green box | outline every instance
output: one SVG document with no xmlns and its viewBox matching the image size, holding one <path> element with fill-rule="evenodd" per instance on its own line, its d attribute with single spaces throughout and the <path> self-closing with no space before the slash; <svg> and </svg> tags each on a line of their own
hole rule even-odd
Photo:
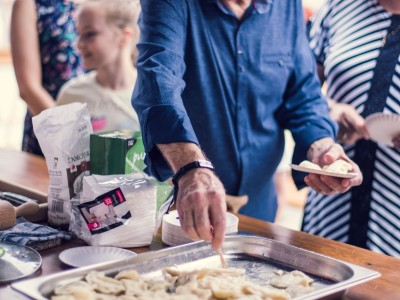
<svg viewBox="0 0 400 300">
<path fill-rule="evenodd" d="M 125 165 L 125 172 L 126 174 L 136 172 L 143 172 L 146 166 L 144 162 L 145 156 L 145 151 L 143 142 L 141 134 L 141 132 L 134 132 L 133 134 L 134 140 L 135 140 L 133 145 L 128 151 L 126 156 Z"/>
<path fill-rule="evenodd" d="M 144 149 L 141 137 L 139 132 L 134 132 L 126 130 L 119 130 L 115 131 L 111 131 L 91 134 L 90 139 L 90 170 L 92 174 L 106 175 L 117 174 L 127 174 L 131 173 L 135 170 L 140 171 L 144 170 Z"/>
</svg>

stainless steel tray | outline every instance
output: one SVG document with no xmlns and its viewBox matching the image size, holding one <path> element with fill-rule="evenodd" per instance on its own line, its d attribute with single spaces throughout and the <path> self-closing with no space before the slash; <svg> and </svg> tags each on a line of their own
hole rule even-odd
<svg viewBox="0 0 400 300">
<path fill-rule="evenodd" d="M 317 299 L 327 296 L 338 296 L 344 293 L 348 288 L 381 276 L 378 272 L 352 264 L 341 261 L 309 251 L 261 237 L 240 235 L 227 236 L 223 247 L 223 251 L 229 267 L 245 268 L 247 277 L 253 281 L 265 285 L 266 280 L 272 276 L 272 270 L 281 269 L 286 271 L 297 270 L 303 271 L 315 280 L 314 285 L 315 291 L 294 299 Z M 161 270 L 166 267 L 178 266 L 182 269 L 189 269 L 209 267 L 215 267 L 220 265 L 219 258 L 208 242 L 196 242 L 193 243 L 138 255 L 128 259 L 116 262 L 99 264 L 23 281 L 12 284 L 12 288 L 34 299 L 47 299 L 56 285 L 81 279 L 84 275 L 93 270 L 103 271 L 108 275 L 112 276 L 121 270 L 134 269 L 147 277 L 161 276 Z"/>
</svg>

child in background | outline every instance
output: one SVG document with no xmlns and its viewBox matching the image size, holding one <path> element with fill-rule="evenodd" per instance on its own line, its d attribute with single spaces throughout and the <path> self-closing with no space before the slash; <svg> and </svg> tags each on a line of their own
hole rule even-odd
<svg viewBox="0 0 400 300">
<path fill-rule="evenodd" d="M 137 115 L 131 104 L 131 97 L 137 74 L 134 62 L 136 55 L 136 46 L 139 36 L 139 30 L 137 24 L 140 8 L 139 2 L 131 0 L 88 0 L 79 7 L 76 18 L 76 24 L 78 35 L 78 41 L 77 46 L 83 60 L 83 64 L 86 69 L 91 71 L 75 78 L 66 83 L 61 89 L 57 99 L 57 105 L 61 105 L 76 102 L 87 103 L 92 120 L 93 131 L 98 132 L 121 129 L 140 130 Z"/>
</svg>

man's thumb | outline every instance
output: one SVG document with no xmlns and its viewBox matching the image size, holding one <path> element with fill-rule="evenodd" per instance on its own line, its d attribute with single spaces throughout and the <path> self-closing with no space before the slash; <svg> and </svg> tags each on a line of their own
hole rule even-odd
<svg viewBox="0 0 400 300">
<path fill-rule="evenodd" d="M 334 144 L 324 155 L 323 159 L 325 164 L 330 164 L 339 159 L 343 153 L 339 146 L 336 144 Z"/>
</svg>

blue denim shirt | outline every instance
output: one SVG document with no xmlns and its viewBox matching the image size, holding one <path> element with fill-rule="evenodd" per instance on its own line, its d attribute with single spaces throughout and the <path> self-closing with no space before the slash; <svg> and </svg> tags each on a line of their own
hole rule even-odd
<svg viewBox="0 0 400 300">
<path fill-rule="evenodd" d="M 283 129 L 288 128 L 292 133 L 296 143 L 294 158 L 296 162 L 306 158 L 306 152 L 312 142 L 323 137 L 334 137 L 335 125 L 329 120 L 327 102 L 321 95 L 319 82 L 316 76 L 315 65 L 306 37 L 301 0 L 255 0 L 240 22 L 219 0 L 142 0 L 142 15 L 140 20 L 141 38 L 139 43 L 138 76 L 132 100 L 140 120 L 146 152 L 147 172 L 162 181 L 173 175 L 171 170 L 155 145 L 179 142 L 190 142 L 198 144 L 216 167 L 216 172 L 225 186 L 227 193 L 235 195 L 249 194 L 249 203 L 239 212 L 269 221 L 274 221 L 276 209 L 276 198 L 273 181 L 273 175 L 282 155 L 284 144 Z"/>
</svg>

